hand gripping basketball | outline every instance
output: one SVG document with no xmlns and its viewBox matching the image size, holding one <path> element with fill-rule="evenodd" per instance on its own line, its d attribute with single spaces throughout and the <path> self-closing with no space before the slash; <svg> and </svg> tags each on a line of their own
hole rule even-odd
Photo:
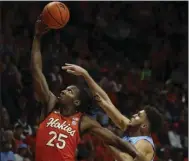
<svg viewBox="0 0 189 161">
<path fill-rule="evenodd" d="M 50 30 L 47 25 L 44 24 L 41 19 L 41 15 L 37 20 L 35 24 L 35 35 L 37 36 L 41 36 L 48 32 Z"/>
</svg>

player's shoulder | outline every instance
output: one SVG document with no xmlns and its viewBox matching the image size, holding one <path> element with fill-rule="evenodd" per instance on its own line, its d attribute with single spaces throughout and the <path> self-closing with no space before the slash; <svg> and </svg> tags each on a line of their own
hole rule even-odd
<svg viewBox="0 0 189 161">
<path fill-rule="evenodd" d="M 54 119 L 59 118 L 60 112 L 58 110 L 54 110 L 54 108 L 52 111 L 48 113 L 48 116 L 47 114 L 45 118 L 44 116 L 44 118 L 40 120 L 40 125 L 41 125 L 47 122 L 48 120 L 53 118 Z"/>
<path fill-rule="evenodd" d="M 80 128 L 81 132 L 83 132 L 87 130 L 89 130 L 94 127 L 100 127 L 100 124 L 94 119 L 86 115 L 83 115 L 80 122 Z"/>
<path fill-rule="evenodd" d="M 90 124 L 97 124 L 97 121 L 89 116 L 84 114 L 83 115 L 81 119 L 82 124 L 83 123 Z"/>
<path fill-rule="evenodd" d="M 152 144 L 148 141 L 144 139 L 140 140 L 135 144 L 135 146 L 138 150 L 139 149 L 140 149 L 146 152 L 153 152 L 154 151 L 153 148 Z"/>
</svg>

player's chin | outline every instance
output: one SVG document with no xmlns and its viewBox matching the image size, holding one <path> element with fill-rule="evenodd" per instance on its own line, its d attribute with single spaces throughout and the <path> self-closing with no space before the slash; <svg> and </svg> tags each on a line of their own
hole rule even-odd
<svg viewBox="0 0 189 161">
<path fill-rule="evenodd" d="M 66 101 L 65 100 L 63 97 L 58 97 L 58 102 L 62 104 Z"/>
<path fill-rule="evenodd" d="M 134 127 L 138 125 L 138 123 L 134 121 L 130 121 L 129 124 L 130 127 Z"/>
</svg>

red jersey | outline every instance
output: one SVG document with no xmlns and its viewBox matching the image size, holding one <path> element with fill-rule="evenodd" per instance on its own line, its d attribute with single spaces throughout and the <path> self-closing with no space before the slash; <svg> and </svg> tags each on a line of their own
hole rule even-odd
<svg viewBox="0 0 189 161">
<path fill-rule="evenodd" d="M 75 159 L 76 150 L 77 146 L 80 141 L 79 127 L 79 123 L 81 118 L 82 113 L 78 113 L 72 116 L 66 117 L 57 112 L 51 112 L 48 117 L 41 123 L 37 132 L 36 143 L 36 161 L 74 161 Z"/>
</svg>

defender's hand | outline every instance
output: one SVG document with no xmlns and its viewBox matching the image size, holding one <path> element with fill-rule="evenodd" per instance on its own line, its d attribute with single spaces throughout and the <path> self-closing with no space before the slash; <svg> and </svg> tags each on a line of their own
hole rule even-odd
<svg viewBox="0 0 189 161">
<path fill-rule="evenodd" d="M 62 69 L 67 71 L 67 72 L 77 76 L 85 76 L 87 73 L 87 71 L 83 68 L 77 65 L 71 64 L 66 63 L 65 66 L 62 66 Z"/>
<path fill-rule="evenodd" d="M 41 36 L 48 32 L 50 30 L 47 25 L 45 25 L 41 19 L 41 15 L 37 20 L 35 24 L 35 35 L 37 36 Z"/>
</svg>

